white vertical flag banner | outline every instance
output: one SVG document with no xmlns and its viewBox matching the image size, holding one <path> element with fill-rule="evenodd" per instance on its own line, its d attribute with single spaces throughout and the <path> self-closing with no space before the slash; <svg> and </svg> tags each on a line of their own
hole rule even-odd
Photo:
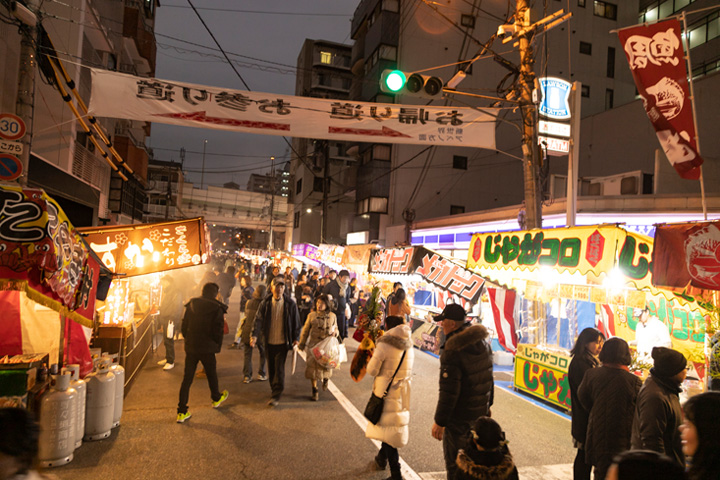
<svg viewBox="0 0 720 480">
<path fill-rule="evenodd" d="M 495 149 L 495 126 L 498 109 L 445 106 L 405 105 L 355 102 L 347 100 L 334 100 L 234 90 L 133 76 L 105 70 L 92 69 L 92 92 L 88 112 L 94 116 L 128 119 L 204 128 L 227 130 L 259 134 L 346 141 L 447 146 L 460 146 Z"/>
<path fill-rule="evenodd" d="M 494 320 L 495 328 L 500 345 L 508 351 L 515 354 L 517 349 L 517 338 L 515 317 L 517 296 L 515 291 L 501 288 L 487 288 Z"/>
</svg>

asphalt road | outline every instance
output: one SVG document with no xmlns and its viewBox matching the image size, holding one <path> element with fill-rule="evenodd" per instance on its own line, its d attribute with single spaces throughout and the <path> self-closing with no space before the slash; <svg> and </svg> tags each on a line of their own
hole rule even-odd
<svg viewBox="0 0 720 480">
<path fill-rule="evenodd" d="M 348 364 L 335 371 L 329 391 L 321 393 L 319 402 L 310 402 L 310 382 L 304 378 L 304 361 L 299 359 L 296 374 L 286 376 L 286 389 L 280 405 L 274 409 L 267 406 L 270 395 L 269 382 L 242 383 L 242 351 L 224 349 L 218 356 L 218 371 L 221 389 L 230 390 L 229 400 L 220 408 L 213 410 L 206 379 L 196 378 L 191 389 L 189 408 L 193 416 L 184 424 L 175 423 L 177 399 L 183 368 L 182 342 L 176 342 L 178 357 L 174 370 L 165 371 L 155 363 L 164 357 L 164 346 L 150 356 L 126 397 L 121 425 L 106 440 L 83 443 L 70 464 L 52 470 L 61 479 L 91 480 L 136 479 L 329 479 L 385 479 L 389 473 L 371 470 L 371 462 L 379 447 L 364 436 L 364 424 L 361 414 L 371 390 L 371 378 L 356 383 L 350 378 Z M 569 479 L 574 452 L 570 438 L 570 424 L 568 420 L 500 387 L 496 387 L 493 416 L 505 429 L 509 444 L 522 478 Z M 445 478 L 441 444 L 430 436 L 437 393 L 438 358 L 416 350 L 412 389 L 410 443 L 400 451 L 405 478 L 431 480 Z M 231 330 L 237 321 L 238 307 L 232 298 L 228 318 Z M 346 342 L 350 358 L 357 344 L 349 338 Z M 507 374 L 497 373 L 495 378 L 509 380 Z M 232 340 L 228 334 L 226 344 Z"/>
</svg>

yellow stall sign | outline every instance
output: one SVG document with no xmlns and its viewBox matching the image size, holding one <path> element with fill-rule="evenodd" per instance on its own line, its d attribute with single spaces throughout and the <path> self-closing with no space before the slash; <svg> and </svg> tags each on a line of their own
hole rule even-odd
<svg viewBox="0 0 720 480">
<path fill-rule="evenodd" d="M 570 361 L 570 357 L 560 353 L 550 352 L 537 348 L 533 345 L 519 344 L 515 358 L 514 381 L 515 388 L 567 410 L 571 409 L 570 389 L 567 374 Z"/>
</svg>

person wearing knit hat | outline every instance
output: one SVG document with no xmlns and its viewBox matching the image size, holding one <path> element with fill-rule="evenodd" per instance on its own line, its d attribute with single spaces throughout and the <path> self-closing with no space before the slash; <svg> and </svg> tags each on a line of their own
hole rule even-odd
<svg viewBox="0 0 720 480">
<path fill-rule="evenodd" d="M 652 450 L 669 456 L 674 462 L 684 468 L 685 464 L 679 428 L 682 422 L 682 412 L 679 399 L 680 387 L 686 376 L 687 360 L 683 354 L 670 348 L 662 347 L 653 347 L 651 354 L 654 361 L 654 366 L 650 371 L 650 375 L 646 380 L 638 395 L 633 425 L 632 441 L 632 449 Z"/>
</svg>

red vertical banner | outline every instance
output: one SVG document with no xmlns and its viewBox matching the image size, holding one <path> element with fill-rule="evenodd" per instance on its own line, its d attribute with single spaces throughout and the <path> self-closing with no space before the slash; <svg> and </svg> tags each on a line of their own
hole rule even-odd
<svg viewBox="0 0 720 480">
<path fill-rule="evenodd" d="M 668 159 L 682 178 L 695 180 L 699 179 L 703 160 L 697 151 L 696 130 L 694 123 L 681 35 L 682 28 L 677 18 L 665 21 L 621 30 L 618 34 L 628 61 L 636 86 L 643 100 L 645 110 L 656 131 L 658 139 Z"/>
</svg>

